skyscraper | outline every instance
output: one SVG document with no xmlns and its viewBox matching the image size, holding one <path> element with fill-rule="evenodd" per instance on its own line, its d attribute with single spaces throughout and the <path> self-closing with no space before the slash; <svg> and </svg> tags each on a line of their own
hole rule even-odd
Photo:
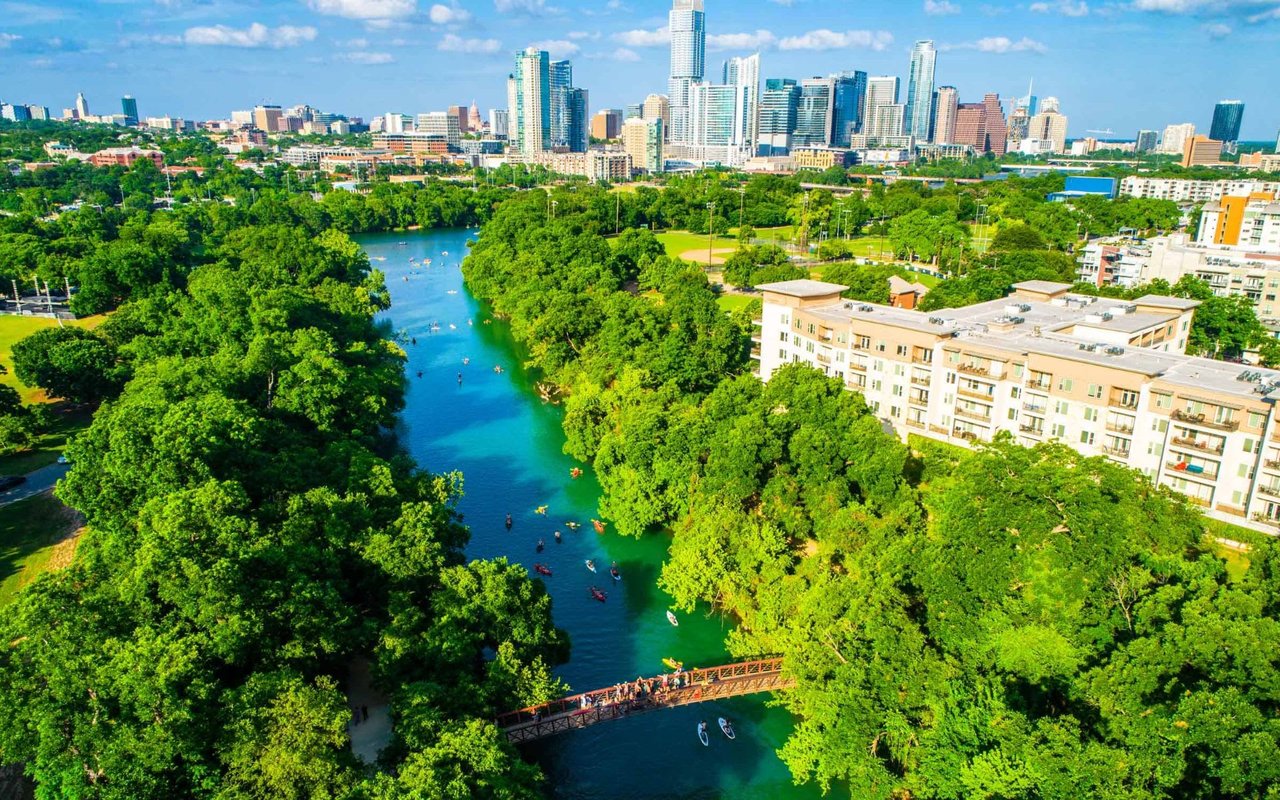
<svg viewBox="0 0 1280 800">
<path fill-rule="evenodd" d="M 1244 102 L 1237 100 L 1223 100 L 1216 104 L 1213 116 L 1209 135 L 1210 139 L 1230 144 L 1238 142 L 1244 109 Z"/>
<path fill-rule="evenodd" d="M 793 143 L 793 147 L 824 147 L 832 145 L 834 119 L 834 80 L 830 78 L 821 78 L 816 77 L 800 81 L 800 90 Z"/>
<path fill-rule="evenodd" d="M 972 146 L 977 154 L 989 153 L 1001 158 L 1006 151 L 1007 127 L 997 94 L 988 93 L 982 103 L 969 103 L 959 104 L 957 108 L 954 143 Z"/>
<path fill-rule="evenodd" d="M 704 149 L 703 160 L 733 163 L 739 158 L 739 151 L 748 148 L 750 132 L 748 87 L 740 85 L 719 85 L 701 83 L 691 86 L 689 117 L 689 145 Z"/>
<path fill-rule="evenodd" d="M 496 109 L 490 109 L 489 116 L 490 135 L 495 138 L 506 139 L 509 134 L 509 109 Z"/>
<path fill-rule="evenodd" d="M 863 124 L 862 112 L 867 90 L 867 73 L 860 71 L 847 71 L 833 75 L 833 101 L 834 117 L 832 137 L 832 145 L 839 147 L 850 147 L 852 135 L 861 131 Z"/>
<path fill-rule="evenodd" d="M 1055 97 L 1047 97 L 1040 112 L 1031 117 L 1029 127 L 1029 137 L 1044 142 L 1048 142 L 1049 151 L 1055 153 L 1065 152 L 1065 146 L 1068 124 L 1068 118 L 1059 112 L 1059 100 Z"/>
<path fill-rule="evenodd" d="M 760 92 L 760 53 L 751 56 L 731 58 L 724 63 L 723 76 L 725 85 L 742 87 L 746 89 L 746 139 L 744 143 L 754 151 L 758 137 L 758 119 Z"/>
<path fill-rule="evenodd" d="M 1161 141 L 1161 152 L 1171 154 L 1181 154 L 1184 149 L 1185 142 L 1196 134 L 1196 129 L 1194 123 L 1170 124 L 1164 129 Z"/>
<path fill-rule="evenodd" d="M 632 157 L 633 169 L 651 173 L 661 172 L 663 168 L 663 122 L 659 116 L 652 119 L 632 118 L 625 121 L 622 129 L 623 149 Z"/>
<path fill-rule="evenodd" d="M 508 81 L 508 96 L 510 107 L 509 133 L 514 149 L 523 154 L 528 155 L 549 151 L 551 147 L 550 59 L 547 52 L 531 47 L 517 53 L 515 57 L 515 69 Z"/>
<path fill-rule="evenodd" d="M 75 115 L 77 119 L 86 119 L 90 114 L 87 100 L 82 92 L 78 92 L 75 101 Z"/>
<path fill-rule="evenodd" d="M 571 62 L 567 60 L 550 61 L 549 68 L 551 138 L 552 149 L 568 149 L 568 130 L 571 124 L 570 93 L 573 87 L 573 70 Z"/>
<path fill-rule="evenodd" d="M 139 124 L 139 119 L 136 99 L 129 95 L 125 95 L 122 99 L 121 103 L 122 107 L 122 112 L 125 118 L 125 124 L 131 127 L 135 127 Z"/>
<path fill-rule="evenodd" d="M 796 81 L 792 79 L 768 79 L 765 84 L 759 115 L 759 140 L 757 146 L 757 154 L 764 156 L 781 156 L 789 153 L 792 134 L 796 127 L 800 91 Z"/>
<path fill-rule="evenodd" d="M 1015 103 L 1015 108 L 1025 108 L 1029 116 L 1035 116 L 1039 111 L 1039 98 L 1034 94 L 1033 84 L 1033 80 L 1029 85 L 1028 92 L 1025 96 L 1018 98 Z"/>
<path fill-rule="evenodd" d="M 955 130 L 958 99 L 958 90 L 952 86 L 944 86 L 939 88 L 936 94 L 936 106 L 933 141 L 936 144 L 952 144 L 955 140 Z"/>
<path fill-rule="evenodd" d="M 863 133 L 873 139 L 881 139 L 903 135 L 905 106 L 898 103 L 900 84 L 899 78 L 895 76 L 876 76 L 868 79 L 865 106 L 863 116 Z"/>
<path fill-rule="evenodd" d="M 928 40 L 916 41 L 912 51 L 908 84 L 908 90 L 904 113 L 904 134 L 913 136 L 920 142 L 927 141 L 932 124 L 933 98 L 937 54 L 932 41 Z"/>
<path fill-rule="evenodd" d="M 669 132 L 671 115 L 669 102 L 666 96 L 658 94 L 651 94 L 646 97 L 642 107 L 642 117 L 647 120 L 661 119 L 663 124 L 662 129 L 664 140 L 669 139 Z"/>
<path fill-rule="evenodd" d="M 671 42 L 669 93 L 672 128 L 670 138 L 673 143 L 688 143 L 690 136 L 689 123 L 691 86 L 703 80 L 705 65 L 705 16 L 703 0 L 674 0 L 673 7 L 669 14 L 669 27 Z"/>
<path fill-rule="evenodd" d="M 1139 154 L 1151 152 L 1155 150 L 1158 143 L 1159 135 L 1157 131 L 1149 130 L 1140 130 L 1137 135 L 1135 143 L 1135 153 Z"/>
<path fill-rule="evenodd" d="M 567 146 L 571 152 L 585 152 L 589 149 L 590 131 L 590 124 L 588 90 L 574 87 L 567 92 L 567 99 L 568 117 L 566 126 Z"/>
</svg>

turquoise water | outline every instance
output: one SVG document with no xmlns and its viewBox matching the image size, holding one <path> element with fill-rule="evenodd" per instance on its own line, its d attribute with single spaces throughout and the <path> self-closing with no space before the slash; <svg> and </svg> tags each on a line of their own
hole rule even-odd
<svg viewBox="0 0 1280 800">
<path fill-rule="evenodd" d="M 638 540 L 592 532 L 600 489 L 589 472 L 575 481 L 568 472 L 577 464 L 562 453 L 561 411 L 539 400 L 505 324 L 487 319 L 481 304 L 466 292 L 459 267 L 470 233 L 462 230 L 358 236 L 376 267 L 385 272 L 393 306 L 383 317 L 407 338 L 409 391 L 400 433 L 403 444 L 423 468 L 436 472 L 459 471 L 464 474 L 464 495 L 458 507 L 471 531 L 469 558 L 506 558 L 531 568 L 543 562 L 555 572 L 546 582 L 554 603 L 555 622 L 570 633 L 572 659 L 557 672 L 577 692 L 663 672 L 662 657 L 674 657 L 693 667 L 729 662 L 722 645 L 728 622 L 711 613 L 681 614 L 678 629 L 665 620 L 668 599 L 655 585 L 668 543 L 662 535 Z M 797 788 L 775 753 L 792 727 L 788 713 L 768 706 L 767 694 L 637 716 L 549 739 L 526 750 L 546 771 L 556 797 L 584 800 L 599 798 L 806 798 L 820 796 L 812 787 Z M 708 720 L 713 731 L 719 715 L 732 719 L 739 735 L 732 743 L 716 733 L 706 748 L 695 738 L 698 720 Z M 603 605 L 588 595 L 593 584 L 609 593 Z M 624 579 L 615 585 L 606 571 L 616 561 Z M 600 573 L 588 573 L 584 560 L 594 558 Z M 434 261 L 428 268 L 409 264 L 409 258 Z M 502 524 L 509 512 L 515 521 L 510 532 Z M 535 553 L 537 540 L 545 540 L 545 552 Z M 553 542 L 556 529 L 564 534 L 561 545 Z M 570 520 L 582 525 L 574 532 L 564 524 Z"/>
</svg>

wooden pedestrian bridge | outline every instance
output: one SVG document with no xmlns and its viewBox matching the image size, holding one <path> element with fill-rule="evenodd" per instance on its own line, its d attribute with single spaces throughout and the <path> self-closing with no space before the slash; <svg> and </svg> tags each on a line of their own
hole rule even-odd
<svg viewBox="0 0 1280 800">
<path fill-rule="evenodd" d="M 794 686 L 794 679 L 784 676 L 781 658 L 774 657 L 639 679 L 610 687 L 573 695 L 538 705 L 502 714 L 496 721 L 512 743 L 525 743 L 637 714 L 750 694 L 788 689 Z"/>
</svg>

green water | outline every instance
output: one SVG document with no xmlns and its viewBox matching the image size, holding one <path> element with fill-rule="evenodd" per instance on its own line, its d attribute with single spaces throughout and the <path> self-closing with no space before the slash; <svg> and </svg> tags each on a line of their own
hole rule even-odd
<svg viewBox="0 0 1280 800">
<path fill-rule="evenodd" d="M 591 531 L 600 491 L 590 473 L 575 481 L 568 472 L 577 464 L 562 453 L 561 410 L 539 401 L 506 326 L 497 320 L 488 325 L 481 304 L 466 292 L 459 267 L 471 234 L 463 230 L 359 236 L 374 265 L 385 272 L 393 306 L 383 317 L 417 344 L 407 344 L 410 387 L 400 433 L 405 446 L 425 470 L 463 472 L 465 493 L 458 507 L 471 531 L 470 558 L 506 557 L 529 568 L 543 562 L 555 572 L 546 582 L 554 601 L 554 621 L 571 635 L 572 658 L 557 671 L 575 690 L 588 690 L 663 672 L 662 657 L 675 657 L 691 667 L 730 662 L 722 644 L 727 622 L 710 613 L 681 614 L 678 629 L 665 620 L 668 599 L 655 585 L 668 545 L 663 535 L 637 540 Z M 791 729 L 791 718 L 761 695 L 638 716 L 557 737 L 527 749 L 550 777 L 555 796 L 565 798 L 818 798 L 813 787 L 797 788 L 775 753 Z M 714 722 L 719 715 L 733 720 L 739 736 L 731 742 L 719 735 Z M 705 718 L 713 731 L 710 748 L 700 745 L 695 725 Z M 589 597 L 593 584 L 609 593 L 604 605 Z M 606 571 L 616 561 L 624 578 L 616 585 Z M 600 574 L 587 571 L 585 559 L 595 559 Z M 426 267 L 411 265 L 409 259 L 434 261 Z M 504 529 L 505 514 L 513 515 L 513 529 Z M 545 540 L 545 552 L 535 553 L 537 539 Z M 563 533 L 563 544 L 553 542 L 556 529 Z M 566 521 L 581 523 L 575 533 Z"/>
</svg>

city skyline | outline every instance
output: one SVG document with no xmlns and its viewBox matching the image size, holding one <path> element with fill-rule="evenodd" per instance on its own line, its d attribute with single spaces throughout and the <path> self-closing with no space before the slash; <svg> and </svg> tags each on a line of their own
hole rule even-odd
<svg viewBox="0 0 1280 800">
<path fill-rule="evenodd" d="M 579 64 L 593 109 L 625 107 L 668 88 L 670 43 L 666 31 L 670 1 L 577 0 L 553 7 L 544 0 L 459 0 L 451 5 L 403 0 L 305 0 L 247 5 L 219 0 L 114 0 L 87 6 L 78 17 L 48 4 L 0 2 L 0 67 L 10 79 L 0 89 L 4 101 L 48 105 L 55 114 L 82 91 L 99 107 L 116 106 L 126 92 L 137 98 L 140 116 L 170 114 L 192 118 L 216 118 L 263 101 L 285 104 L 300 102 L 367 118 L 392 110 L 411 114 L 477 99 L 482 108 L 502 108 L 514 53 L 530 45 Z M 1110 128 L 1117 139 L 1184 120 L 1207 132 L 1216 102 L 1238 97 L 1248 104 L 1240 139 L 1270 141 L 1280 125 L 1280 99 L 1250 78 L 1280 62 L 1280 2 L 1212 3 L 1216 11 L 1176 13 L 1137 10 L 1138 6 L 1210 9 L 1210 4 L 1135 3 L 1124 8 L 1067 2 L 998 5 L 927 0 L 922 4 L 867 3 L 855 30 L 846 30 L 839 14 L 808 0 L 731 5 L 721 0 L 706 0 L 706 74 L 717 74 L 723 60 L 762 52 L 761 78 L 807 78 L 851 70 L 899 77 L 906 89 L 912 43 L 932 38 L 938 51 L 935 85 L 957 85 L 961 102 L 977 102 L 990 91 L 1012 99 L 1033 77 L 1039 94 L 1059 96 L 1072 109 L 1072 137 Z M 1181 92 L 1155 91 L 1156 84 L 1175 76 Z M 1146 86 L 1142 103 L 1132 100 Z"/>
</svg>

